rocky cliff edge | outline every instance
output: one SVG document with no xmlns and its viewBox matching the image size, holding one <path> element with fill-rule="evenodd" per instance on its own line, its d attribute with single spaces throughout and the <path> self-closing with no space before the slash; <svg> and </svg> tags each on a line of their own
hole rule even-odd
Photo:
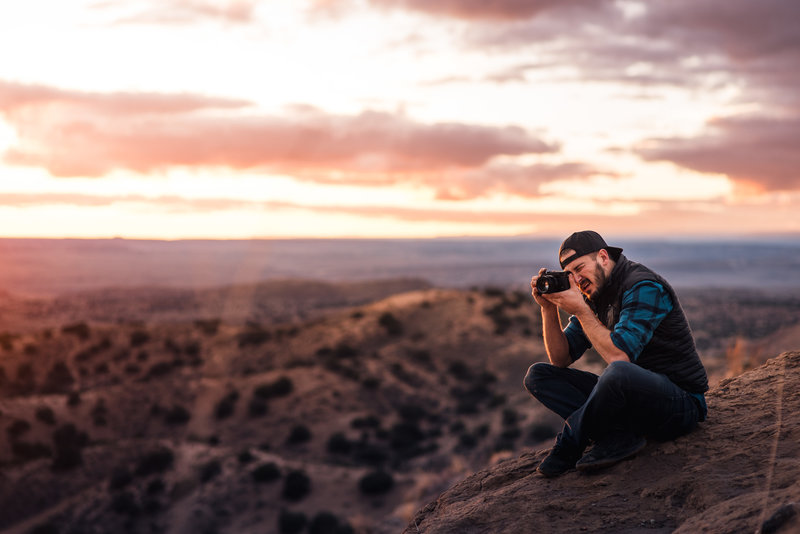
<svg viewBox="0 0 800 534">
<path fill-rule="evenodd" d="M 403 534 L 434 533 L 518 533 L 551 532 L 679 533 L 800 532 L 800 350 L 782 354 L 758 368 L 737 377 L 723 380 L 707 396 L 710 418 L 689 435 L 672 442 L 652 442 L 633 459 L 592 475 L 570 472 L 553 480 L 541 477 L 534 471 L 548 450 L 532 451 L 474 474 L 448 490 L 415 514 Z"/>
</svg>

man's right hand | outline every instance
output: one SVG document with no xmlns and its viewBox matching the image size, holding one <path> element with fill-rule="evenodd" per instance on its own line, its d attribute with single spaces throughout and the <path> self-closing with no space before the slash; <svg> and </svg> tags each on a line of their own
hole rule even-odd
<svg viewBox="0 0 800 534">
<path fill-rule="evenodd" d="M 546 272 L 547 268 L 541 268 L 537 275 L 533 276 L 531 280 L 531 293 L 535 301 L 542 307 L 543 311 L 548 310 L 553 310 L 557 308 L 547 297 L 547 296 L 540 293 L 539 292 L 536 286 L 537 280 L 541 276 Z"/>
</svg>

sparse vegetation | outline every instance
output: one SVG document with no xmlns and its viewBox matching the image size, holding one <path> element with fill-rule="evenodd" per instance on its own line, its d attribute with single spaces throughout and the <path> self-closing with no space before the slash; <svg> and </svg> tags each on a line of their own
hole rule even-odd
<svg viewBox="0 0 800 534">
<path fill-rule="evenodd" d="M 300 470 L 294 470 L 289 472 L 286 476 L 282 493 L 283 498 L 290 501 L 299 501 L 306 497 L 311 491 L 311 480 L 305 472 Z"/>
<path fill-rule="evenodd" d="M 287 439 L 287 444 L 294 445 L 305 443 L 311 440 L 312 434 L 310 430 L 307 426 L 300 424 L 301 425 L 296 425 L 292 428 L 288 438 Z"/>
<path fill-rule="evenodd" d="M 135 471 L 136 476 L 145 476 L 158 473 L 162 473 L 172 468 L 174 460 L 174 454 L 171 449 L 162 446 L 146 454 L 139 459 Z"/>
<path fill-rule="evenodd" d="M 75 336 L 82 341 L 88 340 L 91 334 L 90 329 L 88 324 L 84 322 L 80 322 L 63 326 L 61 330 L 63 334 L 71 335 Z"/>
<path fill-rule="evenodd" d="M 303 512 L 293 512 L 283 509 L 282 508 L 278 520 L 278 526 L 280 534 L 298 534 L 305 528 L 308 522 L 307 517 Z"/>
<path fill-rule="evenodd" d="M 386 333 L 390 336 L 399 336 L 403 334 L 404 330 L 402 323 L 390 312 L 385 312 L 380 315 L 378 321 L 379 325 L 385 329 Z"/>
<path fill-rule="evenodd" d="M 130 346 L 133 348 L 140 347 L 150 341 L 150 335 L 147 331 L 143 330 L 134 330 L 130 335 Z"/>
<path fill-rule="evenodd" d="M 253 394 L 261 399 L 268 400 L 273 398 L 284 397 L 290 395 L 294 388 L 293 382 L 287 377 L 283 376 L 270 383 L 263 384 L 255 388 Z"/>
<path fill-rule="evenodd" d="M 235 390 L 229 392 L 216 404 L 214 413 L 217 420 L 222 420 L 227 418 L 234 414 L 236 404 L 239 398 L 239 393 Z"/>
<path fill-rule="evenodd" d="M 389 473 L 382 470 L 378 470 L 364 475 L 359 481 L 359 488 L 362 493 L 366 495 L 382 495 L 387 493 L 394 487 L 394 477 Z"/>
<path fill-rule="evenodd" d="M 280 479 L 281 475 L 280 470 L 276 464 L 272 462 L 267 462 L 256 467 L 252 472 L 252 476 L 253 480 L 259 483 L 268 483 Z M 241 453 L 239 457 L 240 463 L 243 457 Z M 249 451 L 245 451 L 249 454 Z M 247 463 L 246 461 L 241 463 Z"/>
<path fill-rule="evenodd" d="M 54 394 L 65 393 L 69 391 L 75 382 L 74 378 L 67 365 L 64 361 L 57 361 L 46 375 L 41 391 L 45 394 Z"/>
<path fill-rule="evenodd" d="M 70 423 L 60 426 L 53 434 L 54 454 L 52 468 L 55 471 L 66 471 L 74 468 L 82 464 L 82 450 L 88 443 L 89 437 L 85 432 L 79 431 L 75 425 Z"/>
<path fill-rule="evenodd" d="M 55 415 L 52 409 L 48 406 L 41 406 L 36 409 L 35 414 L 35 418 L 40 421 L 46 424 L 51 425 L 55 425 L 56 423 Z"/>
<path fill-rule="evenodd" d="M 191 420 L 191 414 L 185 407 L 176 404 L 164 413 L 164 421 L 167 425 L 174 426 L 185 425 Z"/>
</svg>

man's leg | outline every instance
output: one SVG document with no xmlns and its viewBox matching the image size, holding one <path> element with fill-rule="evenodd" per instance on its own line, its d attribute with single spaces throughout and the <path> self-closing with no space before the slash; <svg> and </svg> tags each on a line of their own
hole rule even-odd
<svg viewBox="0 0 800 534">
<path fill-rule="evenodd" d="M 586 468 L 603 467 L 630 456 L 642 448 L 644 444 L 642 436 L 651 435 L 659 439 L 673 439 L 690 431 L 696 426 L 698 419 L 698 406 L 690 395 L 673 384 L 666 376 L 649 371 L 629 362 L 613 362 L 608 366 L 585 403 L 568 417 L 562 436 L 562 441 L 572 447 L 584 448 L 590 438 L 598 444 L 579 464 Z"/>
<path fill-rule="evenodd" d="M 566 420 L 571 414 L 585 403 L 598 380 L 598 376 L 592 373 L 569 368 L 563 368 L 542 362 L 531 365 L 524 380 L 524 386 L 530 393 L 546 407 Z"/>
<path fill-rule="evenodd" d="M 562 368 L 545 363 L 537 363 L 530 367 L 524 381 L 525 387 L 532 395 L 549 409 L 561 416 L 565 420 L 576 410 L 583 406 L 598 380 L 598 376 L 588 372 L 567 368 Z M 583 451 L 569 445 L 562 445 L 563 430 L 557 437 L 554 445 L 549 454 L 538 467 L 537 471 L 547 477 L 557 476 L 574 468 Z"/>
</svg>

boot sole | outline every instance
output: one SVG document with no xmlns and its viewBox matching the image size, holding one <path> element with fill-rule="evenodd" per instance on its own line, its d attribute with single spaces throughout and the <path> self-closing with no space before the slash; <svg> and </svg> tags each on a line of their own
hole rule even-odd
<svg viewBox="0 0 800 534">
<path fill-rule="evenodd" d="M 581 472 L 586 472 L 598 470 L 606 468 L 625 460 L 631 458 L 644 449 L 647 443 L 646 440 L 642 440 L 642 442 L 636 447 L 625 453 L 614 457 L 602 458 L 592 462 L 581 463 L 580 460 L 576 465 L 576 469 Z"/>
</svg>

